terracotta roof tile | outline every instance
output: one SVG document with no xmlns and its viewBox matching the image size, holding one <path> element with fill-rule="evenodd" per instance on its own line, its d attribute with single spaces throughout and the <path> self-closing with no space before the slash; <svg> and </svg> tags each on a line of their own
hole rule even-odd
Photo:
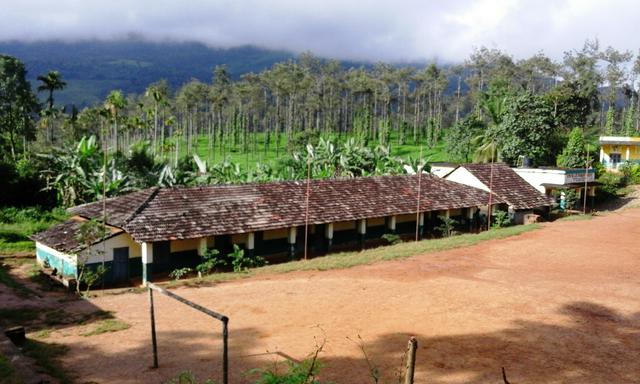
<svg viewBox="0 0 640 384">
<path fill-rule="evenodd" d="M 126 222 L 130 219 L 144 207 L 145 202 L 151 199 L 156 192 L 158 188 L 150 188 L 120 196 L 106 199 L 106 203 L 107 223 L 117 227 L 123 227 Z M 70 208 L 68 212 L 72 214 L 88 218 L 102 218 L 103 212 L 103 201 L 98 201 L 89 203 Z"/>
<path fill-rule="evenodd" d="M 258 184 L 220 185 L 197 187 L 180 187 L 145 190 L 107 200 L 108 224 L 122 228 L 137 241 L 157 241 L 241 233 L 305 225 L 306 181 L 288 181 Z M 344 179 L 312 180 L 310 186 L 309 213 L 309 224 L 317 224 L 414 213 L 417 207 L 418 175 L 408 176 L 387 176 Z M 446 180 L 427 174 L 422 174 L 420 211 L 429 211 L 473 207 L 487 205 L 489 194 L 482 190 Z M 57 231 L 66 232 L 76 227 L 67 223 L 62 227 L 56 227 L 37 235 L 40 240 L 48 236 L 55 240 L 43 241 L 46 245 L 55 244 L 67 249 L 73 246 L 70 239 L 63 241 Z M 72 208 L 69 212 L 88 218 L 100 218 L 102 214 L 102 202 L 96 202 Z M 496 203 L 505 202 L 501 199 L 493 197 Z"/>
<path fill-rule="evenodd" d="M 220 185 L 192 188 L 179 188 L 161 189 L 144 210 L 124 227 L 138 241 L 156 241 L 168 239 L 182 239 L 274 229 L 305 224 L 305 204 L 306 182 L 289 181 L 262 184 Z M 348 179 L 315 180 L 311 182 L 309 205 L 309 224 L 316 224 L 411 213 L 416 212 L 418 176 L 386 176 Z M 489 194 L 478 189 L 451 182 L 429 175 L 422 175 L 421 211 L 472 207 L 487 204 Z"/>
<path fill-rule="evenodd" d="M 467 164 L 461 165 L 488 187 L 492 182 L 492 189 L 495 194 L 503 199 L 508 204 L 512 206 L 516 209 L 530 209 L 538 207 L 552 205 L 552 200 L 548 197 L 541 193 L 525 180 L 506 164 L 502 163 L 493 163 L 493 180 L 491 180 L 492 164 Z"/>
</svg>

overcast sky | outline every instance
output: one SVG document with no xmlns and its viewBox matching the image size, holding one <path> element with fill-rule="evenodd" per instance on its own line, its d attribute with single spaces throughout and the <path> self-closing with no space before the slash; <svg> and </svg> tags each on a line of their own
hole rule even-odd
<svg viewBox="0 0 640 384">
<path fill-rule="evenodd" d="M 636 0 L 376 0 L 369 1 L 341 0 L 0 0 L 0 40 L 85 39 L 112 39 L 134 34 L 153 40 L 193 40 L 224 47 L 250 44 L 268 48 L 287 49 L 295 52 L 310 51 L 325 57 L 393 61 L 435 59 L 442 61 L 462 61 L 477 47 L 484 46 L 505 50 L 516 58 L 528 57 L 541 50 L 556 59 L 560 59 L 564 51 L 581 47 L 585 39 L 599 38 L 602 46 L 611 45 L 619 49 L 629 49 L 637 53 L 640 46 L 640 2 Z"/>
</svg>

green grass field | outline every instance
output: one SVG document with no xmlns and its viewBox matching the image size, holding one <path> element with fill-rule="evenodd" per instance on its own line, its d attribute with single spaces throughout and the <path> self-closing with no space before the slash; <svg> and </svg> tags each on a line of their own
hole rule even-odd
<svg viewBox="0 0 640 384">
<path fill-rule="evenodd" d="M 24 253 L 33 253 L 34 249 L 34 243 L 27 237 L 31 235 L 44 230 L 66 218 L 66 214 L 63 209 L 57 209 L 50 211 L 45 210 L 35 207 L 29 208 L 4 208 L 0 209 L 0 255 Z"/>
<path fill-rule="evenodd" d="M 244 151 L 242 141 L 235 145 L 229 142 L 223 149 L 217 143 L 215 148 L 209 148 L 207 136 L 202 135 L 198 137 L 195 153 L 210 164 L 216 163 L 226 159 L 239 164 L 247 169 L 253 169 L 258 162 L 267 164 L 271 166 L 275 165 L 280 159 L 284 159 L 291 155 L 287 145 L 287 139 L 285 134 L 280 134 L 280 148 L 276 151 L 275 136 L 271 134 L 269 146 L 265 147 L 265 141 L 268 136 L 264 133 L 259 132 L 250 134 L 248 150 Z M 422 157 L 430 162 L 445 162 L 451 160 L 446 151 L 445 144 L 441 141 L 432 147 L 425 144 L 413 143 L 409 140 L 403 144 L 398 144 L 397 133 L 393 132 L 390 138 L 391 155 L 405 159 L 410 158 L 418 158 L 422 147 Z M 179 157 L 187 156 L 187 147 L 186 142 L 183 138 L 179 144 Z M 345 135 L 339 136 L 334 134 L 330 136 L 341 142 L 346 141 L 352 135 Z M 376 146 L 377 142 L 369 142 L 370 147 Z M 170 157 L 176 154 L 166 153 Z M 190 153 L 194 154 L 194 148 Z"/>
</svg>

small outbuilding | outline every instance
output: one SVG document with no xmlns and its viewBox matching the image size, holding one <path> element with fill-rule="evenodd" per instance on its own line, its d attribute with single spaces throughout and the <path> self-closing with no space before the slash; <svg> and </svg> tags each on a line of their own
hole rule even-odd
<svg viewBox="0 0 640 384">
<path fill-rule="evenodd" d="M 629 162 L 636 163 L 640 163 L 640 137 L 618 136 L 602 136 L 599 138 L 600 150 L 600 155 L 599 160 L 608 170 L 617 170 L 620 165 Z"/>
<path fill-rule="evenodd" d="M 523 224 L 525 215 L 536 213 L 546 217 L 553 203 L 553 199 L 545 195 L 535 188 L 521 177 L 505 163 L 495 163 L 491 164 L 463 164 L 458 166 L 452 171 L 444 176 L 445 180 L 453 181 L 493 193 L 496 198 L 504 202 L 513 221 L 517 224 Z"/>
</svg>

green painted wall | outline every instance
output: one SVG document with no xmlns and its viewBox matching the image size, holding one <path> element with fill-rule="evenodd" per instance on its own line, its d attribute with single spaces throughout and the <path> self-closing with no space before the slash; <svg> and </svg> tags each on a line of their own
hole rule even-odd
<svg viewBox="0 0 640 384">
<path fill-rule="evenodd" d="M 58 273 L 66 277 L 77 277 L 77 270 L 76 265 L 71 263 L 63 258 L 52 254 L 39 247 L 36 247 L 36 256 L 38 260 L 42 263 L 51 267 L 57 269 Z"/>
</svg>

